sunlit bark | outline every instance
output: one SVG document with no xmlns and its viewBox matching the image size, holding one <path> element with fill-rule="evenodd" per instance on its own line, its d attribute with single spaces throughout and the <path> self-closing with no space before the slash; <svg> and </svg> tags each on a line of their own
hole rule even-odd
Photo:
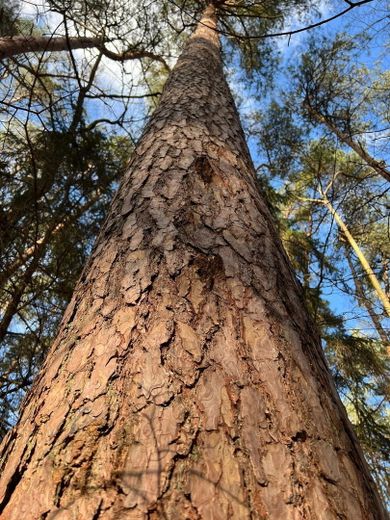
<svg viewBox="0 0 390 520">
<path fill-rule="evenodd" d="M 378 520 L 386 518 L 369 474 L 327 370 L 318 336 L 303 306 L 302 295 L 277 236 L 268 208 L 259 191 L 236 110 L 222 71 L 214 8 L 210 6 L 171 74 L 158 107 L 138 145 L 95 248 L 64 317 L 59 335 L 25 404 L 17 427 L 7 435 L 2 447 L 3 464 L 0 491 L 2 520 L 48 518 L 107 519 L 255 519 Z"/>
<path fill-rule="evenodd" d="M 328 199 L 324 198 L 321 202 L 324 204 L 334 219 L 356 255 L 367 277 L 383 307 L 386 313 L 390 316 L 390 302 L 378 279 L 370 265 L 362 250 L 357 243 L 339 214 Z"/>
</svg>

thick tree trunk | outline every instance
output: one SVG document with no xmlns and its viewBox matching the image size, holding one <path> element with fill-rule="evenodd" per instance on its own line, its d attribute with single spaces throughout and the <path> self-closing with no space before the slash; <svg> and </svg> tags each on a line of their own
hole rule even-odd
<svg viewBox="0 0 390 520">
<path fill-rule="evenodd" d="M 173 71 L 156 112 L 138 146 L 95 249 L 66 312 L 60 333 L 24 406 L 19 424 L 8 435 L 2 447 L 3 466 L 0 492 L 2 520 L 22 519 L 257 519 L 378 520 L 386 517 L 324 362 L 320 342 L 303 307 L 302 297 L 277 236 L 268 210 L 259 193 L 238 116 L 222 72 L 213 8 L 209 8 Z"/>
</svg>

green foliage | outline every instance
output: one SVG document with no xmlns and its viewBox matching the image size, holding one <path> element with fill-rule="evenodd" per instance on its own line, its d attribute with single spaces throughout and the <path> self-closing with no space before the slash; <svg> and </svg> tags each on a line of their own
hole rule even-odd
<svg viewBox="0 0 390 520">
<path fill-rule="evenodd" d="M 296 168 L 296 162 L 304 148 L 305 129 L 295 121 L 293 113 L 288 107 L 284 106 L 273 100 L 270 104 L 265 113 L 256 113 L 253 118 L 253 123 L 252 134 L 257 138 L 260 151 L 266 152 L 266 162 L 269 173 L 273 176 L 278 176 L 284 178 L 293 170 Z"/>
<path fill-rule="evenodd" d="M 361 336 L 357 333 L 348 335 L 342 330 L 326 338 L 326 353 L 339 391 L 343 398 L 350 419 L 353 424 L 363 450 L 370 465 L 385 502 L 387 490 L 389 488 L 388 471 L 390 460 L 390 420 L 388 407 L 389 391 L 388 378 L 389 368 L 389 359 L 384 345 L 380 341 Z"/>
<path fill-rule="evenodd" d="M 1 288 L 0 307 L 5 315 L 7 309 L 14 305 L 12 317 L 0 347 L 2 355 L 2 377 L 0 387 L 3 424 L 12 424 L 21 398 L 30 384 L 52 340 L 64 309 L 71 296 L 76 281 L 90 251 L 112 194 L 113 187 L 118 180 L 131 149 L 127 138 L 114 136 L 108 137 L 98 131 L 86 132 L 79 135 L 73 140 L 66 134 L 40 132 L 36 130 L 29 132 L 35 154 L 31 156 L 29 145 L 21 140 L 12 141 L 8 135 L 7 144 L 12 153 L 8 152 L 8 174 L 0 179 L 9 181 L 0 186 L 7 221 L 2 220 L 1 237 L 2 245 L 0 259 L 2 274 L 0 282 Z"/>
<path fill-rule="evenodd" d="M 301 106 L 303 117 L 315 127 L 320 123 L 341 140 L 340 144 L 350 146 L 348 139 L 366 149 L 385 166 L 388 161 L 386 147 L 374 146 L 378 139 L 383 145 L 389 137 L 388 126 L 389 120 L 388 105 L 390 90 L 386 65 L 379 60 L 369 69 L 366 63 L 361 59 L 360 50 L 370 39 L 365 33 L 352 39 L 342 33 L 333 39 L 311 40 L 307 51 L 303 54 L 300 64 L 293 71 L 295 93 L 292 97 L 294 106 Z"/>
<path fill-rule="evenodd" d="M 18 24 L 18 16 L 19 4 L 17 0 L 0 0 L 0 37 L 7 36 L 12 36 L 18 33 L 17 22 Z"/>
<path fill-rule="evenodd" d="M 54 70 L 50 61 L 38 65 L 32 60 L 31 67 L 13 63 L 11 78 L 20 78 L 16 85 L 7 78 L 2 84 L 5 102 L 18 97 L 17 109 L 9 110 L 4 102 L 2 117 L 3 131 L 0 135 L 0 298 L 0 422 L 3 426 L 0 435 L 16 420 L 19 403 L 30 385 L 55 335 L 58 324 L 82 268 L 90 252 L 116 185 L 132 150 L 132 141 L 123 134 L 107 133 L 105 127 L 88 123 L 85 108 L 87 89 L 74 96 L 74 79 L 66 76 L 70 65 L 64 56 L 56 61 Z M 64 77 L 59 81 L 56 76 L 59 70 Z"/>
</svg>

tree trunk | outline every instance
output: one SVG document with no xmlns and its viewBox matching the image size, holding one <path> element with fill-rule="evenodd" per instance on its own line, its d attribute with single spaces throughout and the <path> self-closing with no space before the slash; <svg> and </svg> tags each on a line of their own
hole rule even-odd
<svg viewBox="0 0 390 520">
<path fill-rule="evenodd" d="M 355 141 L 353 137 L 342 131 L 335 125 L 332 123 L 330 118 L 325 116 L 319 112 L 312 106 L 308 100 L 304 101 L 304 106 L 308 111 L 309 113 L 318 123 L 323 124 L 340 139 L 340 141 L 347 145 L 369 166 L 387 181 L 390 181 L 390 172 L 386 165 L 385 161 L 378 161 L 370 155 L 359 140 Z"/>
<path fill-rule="evenodd" d="M 373 304 L 370 298 L 366 296 L 366 292 L 362 281 L 359 274 L 356 270 L 355 266 L 353 262 L 351 251 L 349 245 L 345 245 L 345 254 L 348 265 L 351 272 L 352 278 L 354 282 L 355 288 L 355 294 L 359 304 L 365 307 L 370 317 L 376 331 L 383 344 L 387 347 L 390 341 L 389 336 L 387 332 L 383 327 L 380 319 L 376 312 Z"/>
<path fill-rule="evenodd" d="M 371 267 L 362 250 L 357 243 L 339 214 L 326 196 L 321 202 L 322 202 L 328 210 L 336 222 L 346 239 L 348 243 L 355 253 L 367 277 L 383 307 L 384 310 L 390 318 L 390 301 L 382 287 L 377 277 Z"/>
<path fill-rule="evenodd" d="M 304 309 L 301 294 L 276 234 L 269 210 L 258 191 L 255 176 L 232 97 L 223 76 L 213 6 L 209 7 L 171 75 L 159 105 L 137 148 L 91 258 L 79 282 L 63 320 L 59 335 L 24 406 L 19 423 L 7 436 L 2 447 L 3 466 L 0 492 L 2 520 L 21 519 L 256 519 L 377 520 L 386 518 L 375 488 L 327 370 L 318 337 Z"/>
<path fill-rule="evenodd" d="M 0 38 L 0 60 L 24 53 L 33 52 L 62 51 L 72 49 L 81 49 L 92 48 L 101 46 L 102 42 L 101 39 L 94 37 L 57 37 L 35 36 L 14 36 L 10 37 L 4 37 Z"/>
</svg>

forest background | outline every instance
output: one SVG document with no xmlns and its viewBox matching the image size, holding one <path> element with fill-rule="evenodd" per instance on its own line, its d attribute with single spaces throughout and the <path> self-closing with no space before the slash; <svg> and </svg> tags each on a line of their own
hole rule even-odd
<svg viewBox="0 0 390 520">
<path fill-rule="evenodd" d="M 226 75 L 234 94 L 262 190 L 266 192 L 285 247 L 305 292 L 306 303 L 320 330 L 327 359 L 343 401 L 384 499 L 388 490 L 389 449 L 388 368 L 389 322 L 389 215 L 388 208 L 390 135 L 389 4 L 385 1 L 276 2 L 271 0 L 261 3 L 228 3 L 221 27 Z M 1 437 L 17 420 L 19 405 L 30 385 L 55 335 L 60 318 L 91 249 L 126 164 L 146 122 L 155 107 L 169 71 L 198 18 L 201 2 L 124 0 L 21 2 L 0 1 L 1 108 L 0 113 L 0 431 Z M 49 52 L 55 38 L 63 38 L 62 52 Z M 7 47 L 11 35 L 20 47 Z M 32 47 L 42 37 L 41 49 Z"/>
</svg>

